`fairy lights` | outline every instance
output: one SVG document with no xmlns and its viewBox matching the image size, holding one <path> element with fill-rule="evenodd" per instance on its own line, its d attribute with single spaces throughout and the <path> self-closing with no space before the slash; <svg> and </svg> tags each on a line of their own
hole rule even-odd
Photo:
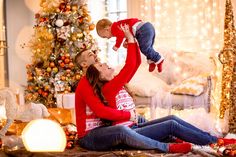
<svg viewBox="0 0 236 157">
<path fill-rule="evenodd" d="M 146 0 L 141 2 L 141 18 L 145 21 L 149 21 L 153 23 L 156 28 L 158 32 L 156 39 L 156 44 L 159 45 L 164 46 L 178 50 L 185 50 L 193 52 L 200 52 L 219 51 L 223 43 L 223 18 L 219 18 L 220 10 L 221 12 L 220 0 L 209 1 L 209 0 L 200 1 L 194 0 L 162 0 L 154 1 Z"/>
<path fill-rule="evenodd" d="M 151 1 L 146 0 L 141 2 L 141 18 L 145 21 L 149 21 L 153 23 L 157 32 L 155 47 L 167 47 L 179 51 L 183 50 L 193 52 L 211 53 L 213 52 L 217 54 L 213 58 L 216 67 L 212 74 L 215 80 L 212 102 L 218 116 L 216 119 L 217 127 L 221 120 L 217 118 L 224 118 L 225 111 L 229 109 L 232 111 L 229 118 L 229 127 L 231 132 L 236 132 L 236 124 L 234 117 L 236 117 L 235 112 L 236 94 L 236 68 L 235 57 L 236 45 L 235 28 L 233 24 L 233 18 L 232 5 L 230 0 L 226 0 L 226 13 L 224 16 L 224 1 L 218 0 L 211 1 L 209 0 L 200 1 L 196 0 L 163 0 Z M 218 58 L 218 54 L 223 48 L 221 59 L 222 61 L 227 63 L 221 64 L 216 58 Z M 176 67 L 175 72 L 181 72 L 182 78 L 188 74 L 182 72 L 182 68 Z M 153 11 L 153 6 L 155 15 L 152 19 L 150 15 Z M 224 19 L 228 29 L 224 31 Z"/>
</svg>

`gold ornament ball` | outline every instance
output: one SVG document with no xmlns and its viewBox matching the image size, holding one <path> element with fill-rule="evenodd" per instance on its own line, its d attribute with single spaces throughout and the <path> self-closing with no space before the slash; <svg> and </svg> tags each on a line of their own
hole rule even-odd
<svg viewBox="0 0 236 157">
<path fill-rule="evenodd" d="M 66 58 L 70 58 L 70 54 L 68 53 L 66 53 L 65 56 Z"/>
<path fill-rule="evenodd" d="M 38 85 L 37 87 L 36 85 L 34 89 L 37 91 L 39 89 Z"/>
<path fill-rule="evenodd" d="M 88 35 L 90 32 L 89 28 L 85 30 Z"/>
<path fill-rule="evenodd" d="M 59 13 L 60 11 L 59 7 L 58 9 L 57 7 L 56 12 Z"/>
<path fill-rule="evenodd" d="M 55 67 L 55 63 L 54 62 L 50 62 L 50 65 L 48 65 L 52 68 Z"/>
<path fill-rule="evenodd" d="M 35 100 L 38 98 L 38 95 L 39 97 L 38 93 L 34 93 L 32 97 L 34 101 Z"/>
<path fill-rule="evenodd" d="M 30 91 L 34 90 L 33 89 L 33 86 L 30 85 L 26 88 Z"/>
<path fill-rule="evenodd" d="M 49 87 L 51 86 L 47 85 L 45 87 L 44 85 L 44 90 L 47 91 L 51 88 Z"/>
<path fill-rule="evenodd" d="M 83 36 L 83 33 L 77 33 L 77 37 L 80 38 L 84 37 Z"/>
<path fill-rule="evenodd" d="M 28 93 L 27 95 L 26 93 L 25 99 L 28 100 L 32 100 L 32 95 L 33 97 L 32 93 Z"/>
<path fill-rule="evenodd" d="M 87 15 L 87 21 L 90 22 L 91 20 L 91 16 L 89 15 Z"/>
<path fill-rule="evenodd" d="M 73 62 L 70 62 L 69 64 L 69 68 L 73 68 L 74 66 Z"/>
<path fill-rule="evenodd" d="M 54 67 L 53 70 L 54 73 L 57 73 L 58 72 L 58 68 L 56 67 Z"/>
<path fill-rule="evenodd" d="M 64 61 L 64 63 L 68 64 L 70 61 L 69 57 L 68 59 L 67 57 Z"/>
<path fill-rule="evenodd" d="M 90 26 L 89 24 L 89 29 L 90 31 L 94 30 L 95 26 L 95 24 L 91 24 Z"/>
<path fill-rule="evenodd" d="M 73 5 L 72 8 L 73 13 L 74 12 L 78 10 L 78 6 L 77 5 Z"/>
<path fill-rule="evenodd" d="M 74 77 L 78 80 L 80 80 L 81 76 L 78 74 Z"/>
<path fill-rule="evenodd" d="M 67 86 L 66 90 L 70 92 L 71 92 L 71 87 L 69 86 Z"/>
<path fill-rule="evenodd" d="M 61 76 L 61 80 L 64 81 L 66 80 L 66 77 L 65 76 Z"/>
<path fill-rule="evenodd" d="M 48 70 L 46 71 L 50 73 L 52 69 L 50 68 L 52 67 L 48 67 L 47 69 Z"/>
<path fill-rule="evenodd" d="M 77 39 L 75 35 L 72 35 L 71 37 L 72 41 L 76 41 Z"/>
<path fill-rule="evenodd" d="M 71 10 L 71 6 L 70 5 L 66 5 L 66 11 L 70 11 Z"/>
</svg>

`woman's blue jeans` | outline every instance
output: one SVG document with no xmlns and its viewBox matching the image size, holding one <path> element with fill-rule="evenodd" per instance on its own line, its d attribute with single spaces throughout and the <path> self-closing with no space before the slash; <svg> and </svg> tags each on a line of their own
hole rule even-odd
<svg viewBox="0 0 236 157">
<path fill-rule="evenodd" d="M 83 147 L 90 150 L 109 150 L 113 148 L 118 148 L 118 146 L 126 146 L 130 148 L 143 149 L 155 149 L 164 152 L 168 152 L 169 148 L 168 143 L 160 142 L 172 136 L 179 138 L 185 141 L 200 145 L 206 145 L 211 143 L 215 143 L 218 137 L 212 136 L 208 133 L 203 131 L 180 119 L 175 116 L 168 116 L 166 117 L 151 121 L 140 124 L 136 127 L 132 129 L 126 126 L 119 125 L 115 126 L 101 127 L 94 129 L 85 136 L 79 140 L 79 144 Z"/>
<path fill-rule="evenodd" d="M 151 60 L 155 62 L 158 62 L 161 58 L 160 54 L 156 51 L 154 50 L 153 46 L 155 39 L 155 30 L 152 24 L 148 22 L 147 22 L 139 29 L 138 29 L 135 36 L 139 44 L 140 49 L 142 53 L 146 56 L 148 60 Z"/>
</svg>

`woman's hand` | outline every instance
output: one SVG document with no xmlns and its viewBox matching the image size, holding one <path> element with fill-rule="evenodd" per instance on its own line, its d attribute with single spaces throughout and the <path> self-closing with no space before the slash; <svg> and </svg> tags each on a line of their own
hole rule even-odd
<svg viewBox="0 0 236 157">
<path fill-rule="evenodd" d="M 136 123 L 137 123 L 138 119 L 137 115 L 135 110 L 131 110 L 130 113 L 131 117 L 130 115 L 130 121 L 132 121 Z"/>
<path fill-rule="evenodd" d="M 123 42 L 123 47 L 126 48 L 127 48 L 128 44 L 127 39 Z"/>
<path fill-rule="evenodd" d="M 124 34 L 128 41 L 128 43 L 134 43 L 135 41 L 134 37 L 131 32 L 130 33 L 129 26 L 126 24 L 122 25 L 121 24 L 119 28 L 124 32 Z"/>
</svg>

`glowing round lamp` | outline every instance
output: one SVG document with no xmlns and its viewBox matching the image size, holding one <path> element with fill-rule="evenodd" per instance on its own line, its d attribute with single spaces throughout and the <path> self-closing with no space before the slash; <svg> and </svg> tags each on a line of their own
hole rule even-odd
<svg viewBox="0 0 236 157">
<path fill-rule="evenodd" d="M 33 120 L 27 124 L 22 133 L 22 137 L 23 143 L 25 147 L 28 151 L 35 152 L 63 152 L 66 146 L 66 136 L 64 131 L 59 124 L 51 120 L 43 119 L 36 119 L 38 120 Z"/>
</svg>

